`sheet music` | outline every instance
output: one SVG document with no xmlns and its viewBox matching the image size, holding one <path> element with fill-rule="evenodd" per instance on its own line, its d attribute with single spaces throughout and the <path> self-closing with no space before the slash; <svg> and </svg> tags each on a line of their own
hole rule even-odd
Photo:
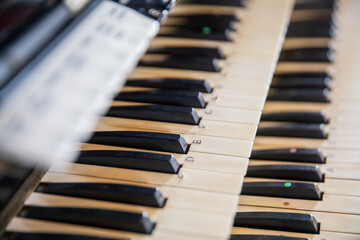
<svg viewBox="0 0 360 240">
<path fill-rule="evenodd" d="M 159 23 L 138 13 L 134 10 L 110 1 L 104 1 L 98 6 L 54 49 L 27 75 L 23 84 L 14 90 L 0 108 L 0 130 L 0 157 L 5 159 L 20 160 L 28 164 L 35 164 L 39 163 L 47 165 L 56 160 L 71 161 L 75 156 L 76 142 L 88 138 L 91 131 L 96 124 L 98 115 L 104 112 L 106 107 L 116 92 L 123 84 L 127 75 L 135 66 L 138 60 L 146 50 L 149 42 L 159 30 Z"/>
</svg>

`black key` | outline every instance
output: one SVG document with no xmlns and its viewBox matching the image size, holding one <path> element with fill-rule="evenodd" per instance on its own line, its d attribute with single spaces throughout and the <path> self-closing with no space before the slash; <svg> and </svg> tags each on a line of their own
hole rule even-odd
<svg viewBox="0 0 360 240">
<path fill-rule="evenodd" d="M 300 162 L 313 163 L 325 163 L 326 159 L 324 155 L 322 153 L 321 149 L 313 148 L 287 148 L 283 149 L 279 149 L 257 150 L 253 150 L 251 154 L 251 159 L 271 160 L 278 161 Z"/>
<path fill-rule="evenodd" d="M 326 72 L 320 71 L 316 72 L 303 72 L 285 73 L 275 74 L 274 77 L 283 79 L 288 78 L 286 79 L 297 78 L 307 78 L 320 77 L 324 78 L 328 77 L 328 78 L 332 77 Z"/>
<path fill-rule="evenodd" d="M 145 5 L 150 5 L 152 7 L 160 7 L 164 8 L 168 10 L 174 7 L 175 7 L 176 1 L 177 0 L 148 0 Z M 136 1 L 135 0 L 133 4 L 144 5 L 144 2 L 140 0 Z M 121 4 L 123 4 L 122 1 Z"/>
<path fill-rule="evenodd" d="M 333 0 L 318 0 L 314 1 L 308 1 L 296 3 L 294 9 L 311 9 L 309 10 L 318 9 L 333 9 L 335 1 Z"/>
<path fill-rule="evenodd" d="M 167 154 L 162 154 L 146 152 L 128 151 L 106 150 L 92 150 L 88 151 L 81 151 L 76 163 L 95 165 L 112 167 L 133 169 L 151 171 L 169 173 L 176 174 L 179 170 L 180 167 L 179 164 L 173 155 Z"/>
<path fill-rule="evenodd" d="M 281 51 L 279 58 L 279 61 L 291 61 L 312 62 L 328 62 L 332 61 L 333 57 L 333 52 L 330 48 L 326 47 L 327 48 L 312 48 L 290 49 Z"/>
<path fill-rule="evenodd" d="M 145 87 L 154 88 L 174 90 L 196 91 L 198 92 L 211 93 L 212 89 L 208 81 L 204 80 L 191 79 L 179 78 L 151 78 L 147 79 L 139 79 L 127 80 L 126 85 L 129 86 Z"/>
<path fill-rule="evenodd" d="M 101 200 L 106 201 L 126 203 L 161 208 L 165 206 L 166 198 L 162 194 L 158 188 L 136 186 L 121 184 L 99 183 L 42 183 L 34 190 L 37 192 L 60 195 L 83 198 Z"/>
<path fill-rule="evenodd" d="M 283 112 L 267 113 L 263 113 L 261 116 L 261 121 L 274 121 L 285 122 L 306 123 L 328 123 L 328 120 L 326 116 L 324 111 L 320 111 L 322 112 Z"/>
<path fill-rule="evenodd" d="M 322 198 L 322 194 L 316 183 L 289 182 L 244 182 L 241 193 L 243 195 L 267 196 L 270 197 L 291 198 L 296 199 L 319 200 L 323 199 Z"/>
<path fill-rule="evenodd" d="M 254 177 L 267 178 L 280 179 L 297 180 L 317 182 L 323 182 L 323 175 L 319 169 L 318 165 L 255 165 L 251 166 L 248 166 L 246 177 Z"/>
<path fill-rule="evenodd" d="M 288 237 L 284 236 L 268 235 L 252 235 L 238 234 L 235 234 L 231 235 L 229 240 L 311 240 L 308 238 Z"/>
<path fill-rule="evenodd" d="M 188 91 L 166 90 L 152 90 L 150 91 L 145 91 L 123 92 L 119 93 L 115 98 L 115 100 L 128 101 L 150 103 L 172 105 L 200 108 L 205 108 L 206 102 L 201 92 Z"/>
<path fill-rule="evenodd" d="M 90 143 L 117 146 L 135 148 L 152 150 L 179 153 L 185 154 L 188 150 L 188 146 L 185 139 L 181 135 L 177 134 L 160 133 L 154 132 L 130 131 L 106 131 L 104 132 L 95 132 L 89 142 Z"/>
<path fill-rule="evenodd" d="M 267 95 L 267 100 L 278 101 L 285 101 L 306 102 L 319 102 L 326 103 L 330 102 L 330 93 L 329 89 L 325 88 L 326 89 L 270 89 L 268 96 Z"/>
<path fill-rule="evenodd" d="M 305 233 L 311 233 L 315 234 L 319 233 L 319 225 L 313 215 L 307 214 L 296 213 L 278 212 L 237 212 L 235 217 L 234 226 L 241 227 L 276 230 Z"/>
<path fill-rule="evenodd" d="M 327 19 L 317 19 L 313 20 L 307 20 L 301 21 L 291 22 L 288 28 L 287 35 L 287 37 L 332 37 L 333 33 L 332 26 L 332 21 Z"/>
<path fill-rule="evenodd" d="M 199 123 L 200 119 L 197 113 L 194 108 L 188 107 L 175 106 L 157 105 L 146 105 L 142 106 L 115 106 L 111 107 L 106 115 L 113 117 L 117 117 L 137 119 L 150 120 L 166 122 L 187 124 L 196 125 Z"/>
<path fill-rule="evenodd" d="M 28 218 L 51 221 L 65 223 L 83 225 L 110 229 L 127 231 L 147 234 L 151 234 L 155 226 L 155 224 L 148 218 L 147 213 L 143 212 L 139 213 L 111 210 L 88 208 L 55 207 L 25 206 L 18 215 L 20 217 Z"/>
<path fill-rule="evenodd" d="M 107 238 L 101 237 L 95 237 L 82 235 L 64 234 L 49 233 L 27 232 L 6 232 L 2 238 L 0 238 L 2 240 L 116 240 L 114 239 Z M 125 240 L 125 238 L 120 239 L 118 237 L 117 240 Z"/>
<path fill-rule="evenodd" d="M 165 47 L 161 48 L 150 48 L 147 53 L 154 54 L 163 54 L 179 56 L 187 56 L 204 57 L 208 58 L 225 59 L 225 56 L 223 52 L 220 48 L 200 47 Z"/>
<path fill-rule="evenodd" d="M 240 19 L 237 15 L 233 14 L 208 14 L 204 13 L 204 14 L 199 13 L 199 14 L 174 14 L 170 17 L 173 18 L 180 18 L 189 20 L 189 24 L 190 22 L 191 24 L 195 21 L 200 22 L 203 24 L 205 24 L 211 21 L 215 20 L 219 22 L 238 22 L 241 20 Z"/>
<path fill-rule="evenodd" d="M 290 77 L 277 76 L 272 79 L 271 88 L 279 88 L 283 89 L 290 88 L 330 88 L 331 86 L 331 80 L 328 76 L 324 77 L 320 76 L 308 76 L 304 77 L 294 76 L 293 77 L 289 76 Z"/>
<path fill-rule="evenodd" d="M 171 24 L 169 26 L 174 26 L 191 29 L 199 31 L 208 31 L 207 29 L 219 31 L 220 30 L 224 30 L 229 29 L 235 32 L 235 22 L 239 22 L 240 20 L 236 15 L 230 14 L 220 14 L 222 15 L 214 14 L 195 14 L 193 15 L 180 15 L 172 16 L 172 18 L 178 19 L 180 18 L 181 23 Z"/>
<path fill-rule="evenodd" d="M 201 1 L 195 0 L 182 0 L 183 5 L 184 4 L 209 5 L 229 6 L 238 7 L 244 7 L 248 1 L 249 0 L 199 0 Z"/>
<path fill-rule="evenodd" d="M 285 124 L 284 122 L 284 124 L 276 126 L 270 127 L 259 127 L 257 131 L 257 135 L 260 136 L 270 136 L 283 137 L 304 138 L 325 139 L 329 136 L 328 135 L 324 128 L 324 124 L 307 124 L 301 123 Z"/>
<path fill-rule="evenodd" d="M 155 59 L 147 60 L 140 60 L 139 63 L 140 66 L 156 67 L 165 68 L 183 69 L 190 70 L 204 71 L 213 72 L 220 72 L 221 70 L 220 66 L 219 66 L 216 58 L 199 57 L 179 56 L 159 56 Z"/>
<path fill-rule="evenodd" d="M 163 37 L 185 38 L 195 39 L 206 40 L 223 41 L 230 42 L 232 41 L 231 34 L 231 29 L 219 30 L 213 29 L 210 27 L 203 27 L 202 29 L 196 30 L 189 28 L 179 28 L 170 33 L 161 33 L 157 35 Z"/>
<path fill-rule="evenodd" d="M 236 31 L 236 26 L 234 21 L 228 21 L 215 18 L 217 17 L 202 18 L 204 19 L 198 18 L 194 18 L 190 16 L 191 17 L 184 18 L 180 20 L 174 24 L 169 24 L 169 26 L 178 28 L 177 29 L 177 31 L 182 31 L 186 30 L 186 32 L 190 32 L 191 31 L 197 33 L 202 33 L 206 35 L 210 33 L 222 33 L 228 31 Z"/>
</svg>

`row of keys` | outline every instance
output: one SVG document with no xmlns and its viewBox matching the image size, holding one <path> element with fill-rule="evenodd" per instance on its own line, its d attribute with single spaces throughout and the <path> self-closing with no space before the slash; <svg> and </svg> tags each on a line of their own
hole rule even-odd
<svg viewBox="0 0 360 240">
<path fill-rule="evenodd" d="M 260 225 L 243 222 L 235 222 L 233 232 L 233 238 L 239 237 L 243 234 L 270 234 L 269 239 L 358 239 L 359 235 L 359 197 L 358 192 L 359 186 L 356 161 L 349 165 L 346 159 L 328 154 L 327 149 L 321 149 L 321 145 L 334 135 L 339 134 L 340 130 L 327 126 L 333 123 L 333 115 L 326 114 L 324 106 L 331 105 L 338 100 L 338 92 L 330 95 L 325 101 L 320 101 L 315 95 L 311 95 L 295 98 L 293 93 L 299 89 L 303 92 L 324 93 L 324 89 L 330 93 L 336 86 L 332 82 L 340 80 L 316 67 L 320 59 L 318 51 L 313 51 L 313 61 L 308 49 L 314 50 L 311 44 L 321 48 L 326 47 L 321 40 L 317 42 L 309 38 L 324 37 L 322 27 L 316 28 L 308 27 L 307 40 L 297 42 L 289 27 L 288 38 L 291 44 L 285 44 L 286 62 L 280 61 L 273 88 L 283 91 L 294 91 L 289 95 L 285 94 L 282 98 L 275 98 L 270 94 L 264 108 L 264 112 L 254 144 L 255 149 L 250 160 L 247 176 L 244 181 L 244 186 L 250 185 L 259 187 L 259 191 L 255 191 L 250 188 L 244 188 L 239 202 L 239 211 L 252 211 L 259 213 L 270 210 L 272 219 L 266 219 Z M 338 145 L 328 147 L 334 153 L 353 155 L 354 160 L 358 155 L 357 147 Z M 308 22 L 319 21 L 319 9 L 310 11 L 296 10 L 293 19 L 299 18 L 303 14 L 309 18 Z M 304 84 L 297 84 L 286 86 L 278 86 L 276 78 L 284 77 L 294 81 L 304 80 Z M 351 132 L 341 131 L 343 137 L 359 133 L 354 127 Z M 327 33 L 334 28 L 329 17 Z M 331 59 L 323 58 L 321 66 Z M 335 52 L 341 52 L 342 48 L 335 47 Z M 290 50 L 298 55 L 288 56 Z M 315 72 L 308 71 L 313 64 Z M 342 31 L 340 22 L 339 33 L 347 34 Z M 346 122 L 337 122 L 337 126 L 347 123 Z"/>
</svg>

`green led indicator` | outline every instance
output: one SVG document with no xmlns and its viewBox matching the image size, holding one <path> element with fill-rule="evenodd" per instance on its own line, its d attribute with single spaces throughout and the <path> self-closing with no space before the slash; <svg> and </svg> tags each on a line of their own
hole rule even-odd
<svg viewBox="0 0 360 240">
<path fill-rule="evenodd" d="M 203 27 L 202 29 L 202 33 L 206 35 L 209 35 L 212 31 L 210 27 Z"/>
<path fill-rule="evenodd" d="M 283 185 L 286 187 L 291 187 L 291 183 L 289 182 L 287 182 Z"/>
</svg>

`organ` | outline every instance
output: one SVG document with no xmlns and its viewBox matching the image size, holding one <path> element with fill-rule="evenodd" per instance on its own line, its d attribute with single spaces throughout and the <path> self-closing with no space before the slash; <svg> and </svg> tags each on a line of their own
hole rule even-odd
<svg viewBox="0 0 360 240">
<path fill-rule="evenodd" d="M 69 16 L 58 31 L 42 44 L 43 48 L 21 60 L 25 64 L 9 64 L 9 50 L 17 49 L 14 39 L 21 37 L 21 28 L 17 25 L 3 34 L 2 59 L 13 73 L 3 79 L 1 112 L 24 119 L 23 125 L 16 125 L 7 118 L 0 119 L 0 126 L 9 126 L 0 138 L 2 143 L 0 215 L 1 240 L 72 239 L 93 240 L 134 239 L 228 239 L 315 240 L 334 239 L 357 240 L 360 235 L 359 148 L 357 78 L 359 57 L 357 25 L 360 20 L 358 13 L 360 5 L 356 0 L 248 0 L 204 1 L 196 0 L 160 1 L 131 1 L 82 1 L 34 2 L 36 13 L 46 17 L 58 9 L 71 9 Z M 54 84 L 61 86 L 53 92 L 59 101 L 53 102 L 39 91 L 44 89 L 41 75 L 31 75 L 46 68 Z M 25 111 L 29 100 L 41 109 L 41 100 L 46 102 L 51 118 Z M 36 165 L 20 165 L 20 159 L 35 161 Z M 30 95 L 24 89 L 30 81 L 40 88 L 29 88 Z M 53 122 L 54 131 L 47 128 L 49 119 L 60 120 Z M 59 56 L 57 64 L 52 65 L 51 56 Z M 82 51 L 71 52 L 78 42 Z M 34 24 L 47 18 L 38 17 Z M 73 44 L 61 44 L 71 39 Z M 45 98 L 35 98 L 37 92 Z M 12 86 L 19 90 L 11 92 Z"/>
</svg>

